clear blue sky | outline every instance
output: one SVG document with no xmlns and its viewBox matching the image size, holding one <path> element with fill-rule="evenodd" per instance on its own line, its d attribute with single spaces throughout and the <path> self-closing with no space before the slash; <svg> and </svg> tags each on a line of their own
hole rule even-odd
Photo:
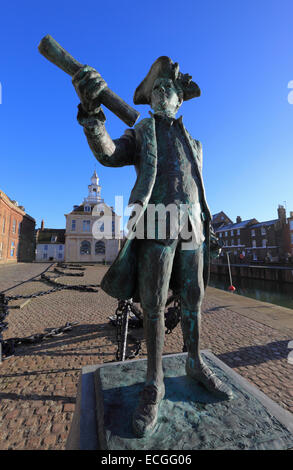
<svg viewBox="0 0 293 470">
<path fill-rule="evenodd" d="M 204 178 L 208 203 L 213 214 L 223 209 L 234 221 L 238 214 L 244 219 L 255 217 L 260 221 L 277 218 L 277 205 L 286 201 L 287 213 L 293 210 L 293 105 L 288 102 L 288 84 L 293 78 L 293 5 L 291 0 L 197 1 L 152 0 L 146 1 L 122 0 L 103 2 L 85 0 L 81 2 L 52 0 L 48 2 L 18 0 L 1 4 L 1 28 L 0 32 L 2 101 L 0 108 L 0 187 L 10 198 L 18 201 L 36 221 L 38 227 L 43 217 L 47 227 L 61 228 L 65 226 L 64 214 L 70 212 L 74 204 L 79 204 L 87 194 L 87 187 L 95 166 L 102 186 L 102 196 L 109 205 L 114 205 L 115 195 L 123 195 L 126 204 L 135 179 L 134 167 L 107 168 L 100 165 L 91 153 L 82 129 L 75 120 L 78 101 L 69 76 L 41 56 L 36 47 L 44 35 L 50 34 L 79 61 L 96 67 L 112 89 L 131 105 L 134 91 L 158 56 L 167 55 L 179 64 L 183 73 L 189 73 L 202 89 L 202 97 L 185 102 L 177 115 L 183 114 L 185 125 L 193 137 L 203 142 Z M 112 138 L 120 137 L 127 126 L 106 109 L 108 131 Z M 135 106 L 143 118 L 148 115 L 149 106 Z"/>
</svg>

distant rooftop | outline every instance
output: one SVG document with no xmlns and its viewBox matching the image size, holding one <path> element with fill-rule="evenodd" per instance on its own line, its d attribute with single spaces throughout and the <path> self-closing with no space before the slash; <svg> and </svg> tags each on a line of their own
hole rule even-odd
<svg viewBox="0 0 293 470">
<path fill-rule="evenodd" d="M 238 229 L 246 227 L 246 226 L 251 224 L 256 221 L 258 223 L 255 218 L 251 219 L 249 219 L 238 223 L 234 223 L 223 226 L 218 229 L 217 228 L 217 232 L 222 232 L 224 231 Z"/>
<path fill-rule="evenodd" d="M 65 229 L 53 229 L 48 228 L 41 230 L 40 228 L 37 232 L 37 238 L 36 242 L 42 244 L 51 244 L 49 243 L 64 244 L 65 242 Z"/>
<path fill-rule="evenodd" d="M 262 226 L 266 226 L 273 225 L 277 222 L 279 221 L 279 219 L 276 219 L 272 220 L 266 221 L 251 225 L 250 228 L 257 228 Z"/>
</svg>

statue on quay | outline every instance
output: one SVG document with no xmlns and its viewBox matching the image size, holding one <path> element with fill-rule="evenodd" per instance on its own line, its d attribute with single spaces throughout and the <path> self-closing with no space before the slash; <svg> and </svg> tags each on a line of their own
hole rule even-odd
<svg viewBox="0 0 293 470">
<path fill-rule="evenodd" d="M 107 84 L 96 70 L 88 66 L 81 67 L 73 76 L 72 82 L 81 101 L 78 113 L 78 121 L 83 127 L 89 145 L 94 155 L 101 164 L 110 167 L 120 167 L 126 165 L 134 165 L 137 172 L 137 179 L 128 203 L 136 206 L 135 217 L 130 218 L 132 230 L 116 259 L 103 278 L 101 286 L 105 292 L 118 299 L 133 299 L 140 302 L 144 315 L 144 328 L 147 350 L 147 372 L 146 381 L 133 416 L 133 430 L 136 436 L 143 437 L 155 430 L 159 406 L 165 393 L 162 359 L 165 332 L 164 313 L 169 289 L 181 299 L 181 323 L 184 341 L 187 350 L 186 373 L 218 397 L 224 399 L 232 399 L 232 390 L 215 376 L 204 362 L 200 353 L 201 306 L 208 281 L 210 256 L 218 254 L 219 249 L 211 228 L 211 216 L 206 200 L 202 176 L 202 144 L 197 140 L 193 139 L 183 125 L 182 118 L 176 119 L 176 114 L 183 102 L 200 95 L 200 90 L 190 75 L 180 73 L 178 64 L 163 55 L 154 62 L 145 78 L 135 90 L 134 104 L 150 104 L 152 111 L 149 118 L 143 119 L 132 128 L 127 129 L 119 139 L 112 140 L 105 128 L 105 117 L 101 107 L 97 107 L 99 96 Z M 161 216 L 159 211 L 149 211 L 151 207 L 177 208 L 177 215 L 173 217 L 171 211 Z"/>
</svg>

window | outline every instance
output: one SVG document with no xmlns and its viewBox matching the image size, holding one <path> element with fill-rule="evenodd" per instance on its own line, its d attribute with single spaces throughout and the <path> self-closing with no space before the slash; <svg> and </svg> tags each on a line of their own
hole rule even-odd
<svg viewBox="0 0 293 470">
<path fill-rule="evenodd" d="M 105 244 L 104 242 L 100 240 L 95 243 L 95 254 L 104 254 L 105 252 Z"/>
<path fill-rule="evenodd" d="M 47 251 L 48 249 L 48 245 L 44 245 L 44 250 Z"/>
<path fill-rule="evenodd" d="M 255 249 L 256 245 L 256 240 L 253 240 L 252 243 L 252 247 L 254 247 Z"/>
<path fill-rule="evenodd" d="M 238 245 L 242 244 L 241 243 L 241 241 L 238 237 Z"/>
<path fill-rule="evenodd" d="M 63 245 L 59 245 L 59 251 L 63 250 Z"/>
<path fill-rule="evenodd" d="M 71 231 L 75 231 L 76 229 L 76 220 L 72 220 L 71 223 Z"/>
<path fill-rule="evenodd" d="M 234 246 L 234 239 L 232 239 L 231 242 L 231 246 Z"/>
<path fill-rule="evenodd" d="M 261 227 L 261 233 L 262 235 L 266 235 L 266 231 L 265 227 Z"/>
<path fill-rule="evenodd" d="M 13 257 L 14 256 L 15 248 L 15 243 L 13 240 L 11 243 L 10 257 Z"/>
<path fill-rule="evenodd" d="M 235 231 L 231 230 L 231 236 L 235 235 L 234 234 L 234 232 Z"/>
<path fill-rule="evenodd" d="M 19 223 L 18 228 L 18 234 L 22 233 L 21 232 L 21 223 Z"/>
<path fill-rule="evenodd" d="M 264 239 L 262 241 L 262 247 L 266 247 L 267 245 L 267 241 L 268 240 Z"/>
<path fill-rule="evenodd" d="M 63 258 L 63 253 L 58 253 L 58 258 L 61 259 Z"/>
<path fill-rule="evenodd" d="M 240 235 L 240 229 L 237 229 L 237 235 Z"/>
<path fill-rule="evenodd" d="M 47 253 L 43 253 L 43 259 L 47 259 L 47 255 L 48 257 Z"/>
<path fill-rule="evenodd" d="M 16 221 L 17 220 L 13 219 L 12 229 L 12 233 L 14 233 L 15 235 L 16 231 Z"/>
<path fill-rule="evenodd" d="M 222 236 L 222 232 L 219 232 L 219 238 L 223 237 Z"/>
<path fill-rule="evenodd" d="M 251 231 L 251 236 L 255 236 L 255 231 L 253 228 Z"/>
<path fill-rule="evenodd" d="M 84 240 L 84 241 L 81 242 L 80 249 L 80 254 L 91 254 L 91 246 L 89 241 Z"/>
<path fill-rule="evenodd" d="M 91 212 L 91 207 L 87 205 L 87 206 L 84 207 L 84 211 L 87 212 Z"/>
<path fill-rule="evenodd" d="M 53 243 L 57 241 L 57 237 L 58 236 L 54 235 L 52 236 L 51 237 L 51 243 Z"/>
<path fill-rule="evenodd" d="M 90 220 L 83 220 L 83 232 L 89 232 L 90 230 Z"/>
<path fill-rule="evenodd" d="M 225 232 L 225 236 L 227 237 L 228 236 L 228 232 L 226 230 Z"/>
</svg>

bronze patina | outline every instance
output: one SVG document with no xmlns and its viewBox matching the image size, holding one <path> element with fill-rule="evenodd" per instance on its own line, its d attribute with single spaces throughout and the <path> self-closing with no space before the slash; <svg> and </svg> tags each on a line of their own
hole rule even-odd
<svg viewBox="0 0 293 470">
<path fill-rule="evenodd" d="M 137 88 L 134 95 L 134 104 L 149 104 L 153 111 L 150 117 L 142 120 L 131 129 L 127 129 L 119 139 L 112 140 L 105 128 L 105 117 L 101 109 L 96 107 L 100 92 L 105 88 L 105 82 L 96 70 L 88 66 L 80 68 L 73 77 L 73 84 L 81 101 L 78 114 L 78 121 L 83 127 L 91 150 L 100 163 L 106 166 L 117 167 L 134 164 L 137 171 L 137 179 L 128 203 L 137 207 L 135 222 L 130 235 L 116 259 L 104 277 L 101 286 L 110 295 L 118 299 L 132 299 L 140 301 L 144 315 L 144 329 L 147 348 L 147 371 L 146 382 L 133 417 L 133 430 L 137 436 L 142 437 L 152 432 L 156 425 L 159 406 L 165 393 L 162 357 L 164 342 L 164 311 L 169 288 L 181 298 L 181 323 L 184 340 L 187 350 L 186 373 L 220 398 L 232 399 L 232 392 L 226 384 L 219 380 L 201 358 L 199 345 L 201 316 L 201 306 L 208 280 L 210 255 L 217 255 L 218 247 L 211 229 L 211 216 L 206 200 L 202 176 L 202 144 L 197 140 L 193 139 L 183 125 L 182 118 L 176 119 L 176 113 L 184 101 L 200 96 L 200 90 L 190 75 L 180 73 L 178 64 L 163 55 L 154 62 L 145 78 Z M 164 217 L 165 233 L 160 232 L 163 219 L 156 217 L 151 221 L 147 217 L 149 207 L 160 205 L 166 207 L 171 204 L 174 208 L 185 207 L 185 223 L 174 233 L 172 222 L 168 216 Z M 135 236 L 141 227 L 142 237 Z M 153 230 L 150 236 L 147 229 L 151 226 Z"/>
</svg>

